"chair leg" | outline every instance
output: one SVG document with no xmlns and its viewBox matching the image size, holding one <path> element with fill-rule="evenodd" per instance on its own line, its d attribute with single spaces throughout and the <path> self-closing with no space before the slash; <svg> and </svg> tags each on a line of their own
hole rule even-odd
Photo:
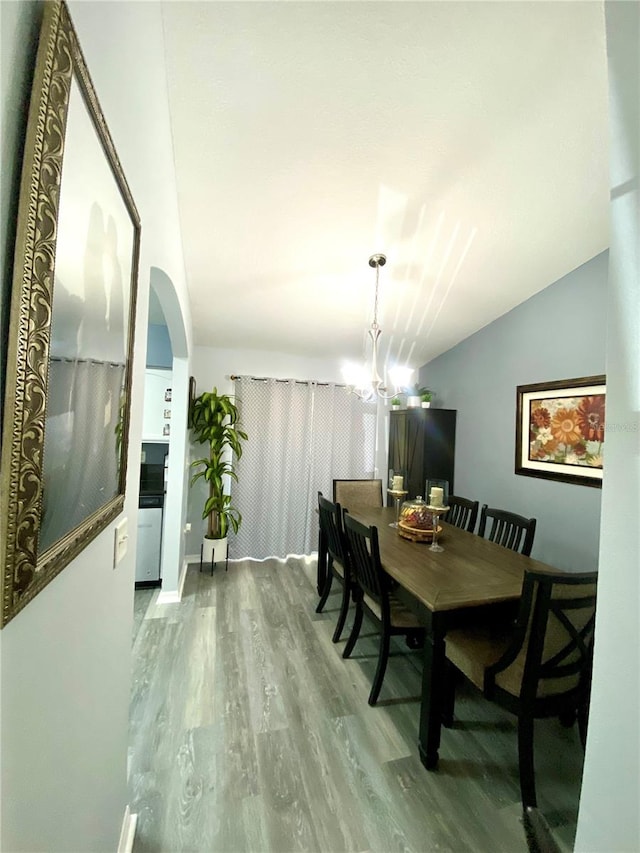
<svg viewBox="0 0 640 853">
<path fill-rule="evenodd" d="M 379 655 L 377 668 L 372 687 L 368 701 L 369 705 L 375 705 L 380 692 L 388 660 L 390 645 L 390 634 L 388 630 L 385 630 L 383 625 L 381 631 Z"/>
<path fill-rule="evenodd" d="M 577 717 L 577 708 L 571 708 L 562 711 L 559 716 L 559 720 L 562 726 L 566 728 L 572 728 L 576 721 Z"/>
<path fill-rule="evenodd" d="M 348 658 L 353 650 L 357 641 L 362 623 L 363 615 L 363 610 L 362 601 L 359 596 L 355 601 L 356 607 L 352 629 L 342 655 L 343 658 Z"/>
<path fill-rule="evenodd" d="M 456 687 L 458 680 L 458 669 L 447 659 L 445 669 L 442 714 L 442 724 L 447 728 L 452 728 L 454 719 L 455 697 Z"/>
<path fill-rule="evenodd" d="M 327 600 L 331 590 L 333 578 L 333 574 L 330 565 L 328 570 L 324 588 L 320 599 L 315 609 L 315 613 L 321 613 Z"/>
<path fill-rule="evenodd" d="M 589 716 L 591 689 L 591 669 L 589 669 L 586 675 L 577 705 L 577 717 L 579 736 L 584 751 L 586 744 Z"/>
<path fill-rule="evenodd" d="M 407 647 L 412 650 L 418 650 L 424 648 L 424 630 L 421 629 L 409 630 L 405 637 L 405 642 Z"/>
<path fill-rule="evenodd" d="M 332 639 L 334 643 L 338 642 L 345 624 L 350 602 L 351 594 L 350 586 L 345 578 L 343 585 L 343 591 L 341 607 L 339 615 Z"/>
<path fill-rule="evenodd" d="M 586 748 L 587 730 L 588 728 L 589 706 L 588 700 L 584 700 L 578 707 L 577 715 L 578 729 L 581 743 L 583 750 Z"/>
<path fill-rule="evenodd" d="M 534 721 L 533 716 L 521 715 L 518 718 L 518 744 L 519 768 L 521 795 L 523 808 L 537 807 L 534 772 L 534 745 L 533 741 L 534 729 Z"/>
</svg>

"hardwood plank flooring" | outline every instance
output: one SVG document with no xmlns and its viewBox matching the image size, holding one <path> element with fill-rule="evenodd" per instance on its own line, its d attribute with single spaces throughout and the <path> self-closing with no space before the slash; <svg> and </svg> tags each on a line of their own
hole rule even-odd
<svg viewBox="0 0 640 853">
<path fill-rule="evenodd" d="M 235 561 L 211 574 L 189 567 L 181 603 L 158 606 L 156 590 L 140 589 L 135 596 L 129 763 L 130 807 L 139 816 L 133 853 L 201 853 L 376 852 L 527 853 L 519 796 L 515 720 L 466 684 L 459 690 L 454 728 L 443 730 L 439 771 L 427 772 L 419 761 L 417 747 L 421 662 L 421 652 L 411 651 L 395 637 L 378 707 L 368 707 L 367 699 L 377 660 L 377 634 L 366 620 L 352 659 L 341 659 L 351 621 L 338 645 L 330 642 L 341 598 L 338 590 L 330 596 L 324 613 L 316 615 L 315 564 L 305 557 L 285 560 Z M 561 850 L 573 849 L 583 757 L 577 733 L 552 719 L 536 723 L 536 767 L 540 810 Z"/>
</svg>

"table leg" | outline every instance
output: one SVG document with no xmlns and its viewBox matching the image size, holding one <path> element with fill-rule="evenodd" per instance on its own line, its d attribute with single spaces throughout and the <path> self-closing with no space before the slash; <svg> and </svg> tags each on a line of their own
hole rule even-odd
<svg viewBox="0 0 640 853">
<path fill-rule="evenodd" d="M 318 548 L 317 571 L 317 589 L 318 595 L 322 595 L 324 590 L 327 578 L 327 559 L 328 555 L 327 550 L 326 540 L 322 530 L 320 530 L 319 533 Z"/>
<path fill-rule="evenodd" d="M 436 770 L 438 764 L 445 675 L 445 618 L 443 613 L 429 613 L 424 649 L 424 655 L 419 732 L 419 752 L 422 763 L 429 770 Z"/>
</svg>

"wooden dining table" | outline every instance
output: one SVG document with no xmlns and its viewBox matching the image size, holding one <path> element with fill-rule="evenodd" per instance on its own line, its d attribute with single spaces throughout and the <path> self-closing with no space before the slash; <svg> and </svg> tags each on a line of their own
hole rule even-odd
<svg viewBox="0 0 640 853">
<path fill-rule="evenodd" d="M 438 539 L 444 550 L 439 552 L 431 551 L 428 543 L 409 541 L 399 535 L 396 528 L 390 525 L 395 519 L 395 510 L 389 508 L 353 507 L 349 509 L 351 514 L 366 525 L 377 527 L 381 561 L 384 569 L 398 584 L 395 594 L 417 615 L 426 630 L 424 653 L 418 745 L 421 761 L 427 769 L 436 769 L 438 764 L 444 692 L 445 654 L 445 636 L 448 629 L 463 623 L 473 609 L 487 608 L 486 617 L 491 618 L 491 609 L 506 602 L 516 602 L 520 597 L 525 569 L 555 572 L 552 567 L 441 521 L 442 530 Z"/>
</svg>

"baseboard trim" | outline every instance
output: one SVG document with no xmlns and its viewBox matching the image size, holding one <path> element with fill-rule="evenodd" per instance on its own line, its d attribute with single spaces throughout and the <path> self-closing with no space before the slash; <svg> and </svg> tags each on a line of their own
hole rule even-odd
<svg viewBox="0 0 640 853">
<path fill-rule="evenodd" d="M 117 853 L 132 853 L 138 815 L 131 812 L 127 803 L 123 820 Z"/>
<path fill-rule="evenodd" d="M 178 581 L 178 589 L 165 592 L 161 590 L 158 596 L 157 603 L 159 604 L 180 603 L 182 596 L 188 565 L 187 558 L 183 562 L 182 569 Z"/>
</svg>

